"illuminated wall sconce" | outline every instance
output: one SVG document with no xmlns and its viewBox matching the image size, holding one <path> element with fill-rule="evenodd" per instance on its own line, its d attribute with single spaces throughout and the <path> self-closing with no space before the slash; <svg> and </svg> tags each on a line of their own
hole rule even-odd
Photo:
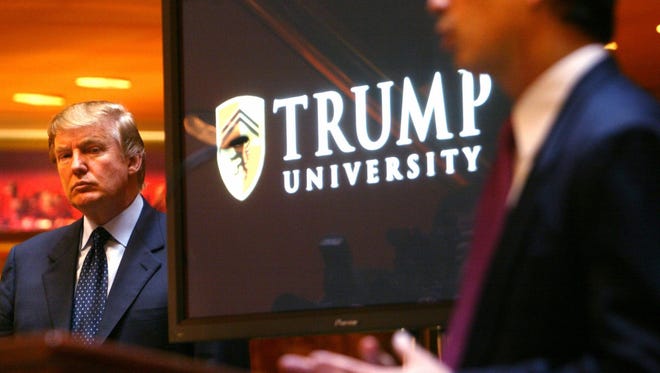
<svg viewBox="0 0 660 373">
<path fill-rule="evenodd" d="M 604 49 L 613 51 L 618 49 L 618 44 L 615 42 L 610 42 L 604 46 Z"/>
<path fill-rule="evenodd" d="M 51 95 L 32 93 L 15 93 L 13 96 L 13 102 L 37 106 L 62 106 L 65 104 L 65 100 L 63 97 Z"/>
<path fill-rule="evenodd" d="M 117 78 L 97 77 L 78 77 L 75 82 L 77 86 L 86 88 L 105 89 L 130 89 L 132 85 L 130 80 Z"/>
</svg>

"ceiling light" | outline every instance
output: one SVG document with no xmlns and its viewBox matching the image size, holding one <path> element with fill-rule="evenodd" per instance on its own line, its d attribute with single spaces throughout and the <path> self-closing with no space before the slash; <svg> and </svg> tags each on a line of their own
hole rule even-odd
<svg viewBox="0 0 660 373">
<path fill-rule="evenodd" d="M 58 96 L 40 94 L 30 93 L 15 93 L 13 96 L 13 101 L 19 103 L 37 106 L 63 106 L 65 103 L 65 98 Z"/>
<path fill-rule="evenodd" d="M 660 24 L 656 26 L 656 32 L 660 34 Z"/>
<path fill-rule="evenodd" d="M 617 50 L 618 48 L 618 44 L 615 42 L 610 42 L 604 46 L 605 49 L 610 50 Z"/>
<path fill-rule="evenodd" d="M 99 77 L 80 77 L 76 79 L 76 85 L 80 87 L 88 88 L 105 89 L 131 89 L 131 82 L 126 79 L 111 78 Z"/>
</svg>

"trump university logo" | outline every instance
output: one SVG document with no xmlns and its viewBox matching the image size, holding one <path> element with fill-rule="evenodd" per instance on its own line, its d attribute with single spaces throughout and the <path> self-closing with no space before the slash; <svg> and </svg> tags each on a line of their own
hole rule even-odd
<svg viewBox="0 0 660 373">
<path fill-rule="evenodd" d="M 225 187 L 233 197 L 240 201 L 244 201 L 251 193 L 257 184 L 263 168 L 265 157 L 265 100 L 255 96 L 238 96 L 224 102 L 216 108 L 216 141 L 218 149 L 217 156 L 217 161 L 220 174 Z"/>
<path fill-rule="evenodd" d="M 271 111 L 283 125 L 275 127 L 284 130 L 283 167 L 281 172 L 282 192 L 291 195 L 316 192 L 330 189 L 351 188 L 360 184 L 407 183 L 422 179 L 454 174 L 462 169 L 468 173 L 477 172 L 482 146 L 477 142 L 481 132 L 477 125 L 476 110 L 488 101 L 491 91 L 491 80 L 488 75 L 480 74 L 477 83 L 473 74 L 465 70 L 458 70 L 461 82 L 462 120 L 450 122 L 441 72 L 434 72 L 431 84 L 416 88 L 409 76 L 404 78 L 399 90 L 393 81 L 377 83 L 373 98 L 380 96 L 380 108 L 368 116 L 368 85 L 352 87 L 350 96 L 333 90 L 273 99 Z M 244 95 L 229 99 L 216 108 L 216 128 L 217 162 L 222 180 L 230 194 L 240 201 L 246 200 L 255 188 L 261 175 L 265 159 L 266 131 L 265 126 L 266 101 L 260 97 Z M 305 125 L 316 125 L 316 139 L 301 139 L 298 133 L 298 114 L 307 110 L 315 110 L 316 121 Z M 301 148 L 315 145 L 314 152 L 302 152 Z M 307 167 L 299 167 L 304 156 Z M 407 150 L 393 153 L 396 148 Z M 456 136 L 464 140 L 456 143 Z M 418 92 L 427 92 L 419 98 Z M 393 111 L 399 106 L 400 112 Z"/>
</svg>

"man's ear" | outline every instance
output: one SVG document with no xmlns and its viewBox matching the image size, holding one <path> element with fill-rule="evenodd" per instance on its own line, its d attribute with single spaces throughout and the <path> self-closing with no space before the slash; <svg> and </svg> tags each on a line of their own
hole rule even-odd
<svg viewBox="0 0 660 373">
<path fill-rule="evenodd" d="M 141 169 L 143 161 L 144 161 L 143 156 L 136 155 L 131 157 L 128 160 L 128 169 L 130 174 L 136 174 Z"/>
</svg>

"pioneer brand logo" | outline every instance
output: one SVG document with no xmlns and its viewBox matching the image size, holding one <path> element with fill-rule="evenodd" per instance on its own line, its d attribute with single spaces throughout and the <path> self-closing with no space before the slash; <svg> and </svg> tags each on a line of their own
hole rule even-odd
<svg viewBox="0 0 660 373">
<path fill-rule="evenodd" d="M 240 201 L 246 200 L 257 184 L 263 168 L 265 157 L 265 141 L 266 137 L 265 114 L 265 103 L 262 98 L 253 96 L 239 96 L 226 101 L 216 108 L 216 142 L 218 150 L 217 161 L 221 177 L 227 189 L 231 195 Z"/>
<path fill-rule="evenodd" d="M 355 319 L 345 319 L 337 318 L 339 319 L 335 319 L 333 325 L 336 327 L 355 327 L 359 325 L 359 320 Z"/>
<path fill-rule="evenodd" d="M 457 148 L 445 142 L 456 137 L 449 127 L 441 73 L 435 72 L 433 77 L 425 104 L 421 105 L 411 78 L 405 77 L 402 86 L 398 129 L 393 122 L 391 90 L 395 82 L 381 82 L 376 85 L 380 95 L 381 118 L 379 131 L 369 130 L 370 125 L 367 113 L 367 85 L 351 88 L 352 98 L 347 100 L 337 91 L 316 92 L 310 96 L 315 100 L 317 146 L 314 156 L 318 165 L 301 169 L 294 166 L 302 157 L 299 149 L 297 114 L 309 109 L 311 98 L 307 95 L 272 99 L 272 113 L 282 118 L 283 126 L 276 127 L 284 132 L 286 142 L 281 159 L 292 167 L 281 170 L 283 191 L 288 194 L 354 186 L 359 183 L 372 184 L 409 181 L 424 177 L 431 178 L 441 173 L 451 175 L 461 164 L 469 172 L 477 172 L 481 145 L 476 145 Z M 216 108 L 216 126 L 219 170 L 226 187 L 235 198 L 242 201 L 249 196 L 258 181 L 264 163 L 265 149 L 265 100 L 254 96 L 239 96 L 226 101 Z M 479 75 L 479 87 L 475 87 L 474 74 L 464 70 L 458 70 L 461 80 L 462 118 L 461 129 L 457 134 L 461 139 L 481 135 L 476 123 L 476 109 L 486 103 L 491 94 L 491 78 L 487 75 Z M 419 144 L 434 141 L 433 151 L 411 152 L 404 156 L 387 156 L 382 149 L 391 141 L 398 147 L 411 146 L 414 136 Z M 373 155 L 365 159 L 357 159 L 339 164 L 333 162 L 332 156 L 336 151 L 347 155 L 354 152 L 359 148 Z M 345 110 L 345 101 L 352 105 L 352 110 Z M 436 138 L 428 139 L 432 127 Z M 314 143 L 309 139 L 305 139 L 304 144 Z M 348 138 L 356 138 L 352 144 Z M 397 134 L 398 139 L 393 139 L 393 134 Z M 346 137 L 349 130 L 352 136 Z"/>
</svg>

